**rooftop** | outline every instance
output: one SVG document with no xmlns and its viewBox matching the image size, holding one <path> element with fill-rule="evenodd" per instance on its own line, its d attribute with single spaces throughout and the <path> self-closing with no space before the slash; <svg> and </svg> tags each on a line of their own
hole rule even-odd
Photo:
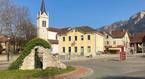
<svg viewBox="0 0 145 79">
<path fill-rule="evenodd" d="M 144 41 L 145 39 L 145 32 L 140 32 L 142 33 L 137 33 L 133 35 L 132 35 L 131 39 L 131 43 L 140 43 Z"/>
<path fill-rule="evenodd" d="M 109 32 L 105 32 L 108 34 L 113 38 L 123 38 L 124 36 L 128 31 L 126 30 L 122 29 L 120 30 L 116 30 Z"/>
</svg>

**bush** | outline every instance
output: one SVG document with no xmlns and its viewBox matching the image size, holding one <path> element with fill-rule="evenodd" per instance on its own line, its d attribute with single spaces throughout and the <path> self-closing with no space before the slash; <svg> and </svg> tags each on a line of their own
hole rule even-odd
<svg viewBox="0 0 145 79">
<path fill-rule="evenodd" d="M 45 48 L 51 48 L 50 44 L 48 44 L 48 42 L 44 40 L 39 38 L 34 38 L 36 39 L 33 39 L 26 44 L 23 51 L 22 51 L 20 55 L 15 62 L 12 63 L 9 68 L 10 70 L 19 69 L 20 66 L 22 65 L 24 58 L 30 54 L 31 50 L 32 49 L 36 46 L 43 46 Z"/>
</svg>

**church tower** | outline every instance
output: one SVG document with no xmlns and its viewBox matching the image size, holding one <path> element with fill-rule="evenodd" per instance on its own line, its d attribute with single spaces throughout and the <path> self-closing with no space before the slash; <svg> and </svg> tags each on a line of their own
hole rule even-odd
<svg viewBox="0 0 145 79">
<path fill-rule="evenodd" d="M 41 5 L 40 11 L 39 12 L 37 16 L 37 37 L 43 39 L 47 41 L 48 39 L 48 31 L 49 21 L 49 17 L 46 11 L 45 6 L 44 0 L 42 0 Z"/>
</svg>

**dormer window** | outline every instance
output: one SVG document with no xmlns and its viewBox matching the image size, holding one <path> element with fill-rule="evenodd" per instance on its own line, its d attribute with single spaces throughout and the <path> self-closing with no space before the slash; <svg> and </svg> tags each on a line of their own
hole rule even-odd
<svg viewBox="0 0 145 79">
<path fill-rule="evenodd" d="M 42 21 L 42 27 L 46 27 L 46 21 Z"/>
</svg>

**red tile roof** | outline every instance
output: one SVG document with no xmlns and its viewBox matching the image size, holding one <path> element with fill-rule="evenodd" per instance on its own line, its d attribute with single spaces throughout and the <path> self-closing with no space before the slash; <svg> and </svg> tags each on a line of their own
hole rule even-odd
<svg viewBox="0 0 145 79">
<path fill-rule="evenodd" d="M 71 28 L 69 27 L 60 29 L 56 28 L 49 28 L 48 31 L 56 32 L 61 35 L 61 34 L 65 34 L 71 30 L 73 30 L 74 29 L 83 33 L 95 33 L 97 31 L 92 28 L 88 26 L 81 26 L 79 27 Z"/>
<path fill-rule="evenodd" d="M 61 30 L 57 28 L 52 28 L 52 27 L 48 29 L 48 31 L 57 32 L 59 32 Z"/>
<path fill-rule="evenodd" d="M 141 32 L 143 33 L 138 33 L 133 35 L 131 38 L 131 43 L 142 43 L 144 40 L 145 36 L 145 32 Z"/>
<path fill-rule="evenodd" d="M 111 37 L 116 38 L 123 38 L 124 36 L 128 31 L 123 29 L 121 30 L 117 30 L 111 31 L 109 34 L 107 31 L 107 35 L 108 33 Z"/>
<path fill-rule="evenodd" d="M 69 31 L 69 27 L 67 28 L 61 28 L 63 29 L 55 28 L 49 28 L 48 31 L 57 32 L 59 34 L 65 34 Z"/>
<path fill-rule="evenodd" d="M 59 34 L 62 35 L 60 34 L 65 34 L 71 30 L 71 28 L 67 27 L 69 28 L 65 28 L 59 29 L 61 30 L 57 33 Z"/>
</svg>

